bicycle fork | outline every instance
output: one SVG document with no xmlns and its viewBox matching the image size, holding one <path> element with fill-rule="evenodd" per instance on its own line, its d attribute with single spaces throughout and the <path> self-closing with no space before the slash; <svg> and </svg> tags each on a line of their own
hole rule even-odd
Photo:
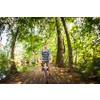
<svg viewBox="0 0 100 100">
<path fill-rule="evenodd" d="M 49 77 L 49 73 L 47 69 L 46 68 L 46 64 L 45 62 L 45 67 L 44 74 L 44 78 L 45 78 Z"/>
</svg>

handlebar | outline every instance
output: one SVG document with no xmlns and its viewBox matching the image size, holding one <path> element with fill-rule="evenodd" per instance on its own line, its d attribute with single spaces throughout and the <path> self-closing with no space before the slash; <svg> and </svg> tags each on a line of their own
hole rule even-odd
<svg viewBox="0 0 100 100">
<path fill-rule="evenodd" d="M 46 62 L 45 65 L 43 68 L 45 69 L 49 68 L 46 66 Z"/>
<path fill-rule="evenodd" d="M 40 60 L 45 62 L 46 61 L 50 61 L 48 60 Z M 52 61 L 54 61 L 53 59 Z M 38 63 L 38 60 L 37 61 Z"/>
</svg>

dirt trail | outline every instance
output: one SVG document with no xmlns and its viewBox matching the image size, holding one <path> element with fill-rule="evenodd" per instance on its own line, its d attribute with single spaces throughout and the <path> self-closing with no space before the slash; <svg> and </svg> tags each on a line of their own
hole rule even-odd
<svg viewBox="0 0 100 100">
<path fill-rule="evenodd" d="M 48 82 L 50 84 L 84 84 L 86 83 L 81 80 L 81 76 L 77 74 L 73 73 L 68 73 L 67 69 L 63 68 L 54 67 L 52 64 L 50 67 L 51 71 L 50 73 L 51 77 L 49 77 Z M 13 79 L 10 79 L 5 83 L 2 84 L 44 84 L 46 83 L 46 79 L 43 77 L 43 71 L 41 71 L 41 67 L 42 66 L 38 67 L 35 69 L 31 71 L 18 74 L 17 76 L 12 78 Z"/>
</svg>

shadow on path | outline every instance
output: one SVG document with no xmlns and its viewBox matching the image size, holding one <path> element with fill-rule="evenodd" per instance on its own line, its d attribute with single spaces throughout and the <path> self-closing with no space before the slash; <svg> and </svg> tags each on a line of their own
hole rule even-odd
<svg viewBox="0 0 100 100">
<path fill-rule="evenodd" d="M 50 73 L 51 77 L 49 77 L 48 82 L 50 84 L 86 84 L 86 82 L 83 82 L 80 75 L 79 75 L 75 73 L 68 73 L 67 69 L 63 68 L 54 67 L 52 64 L 50 67 L 51 71 Z M 43 76 L 44 72 L 43 74 L 43 71 L 41 71 L 41 67 L 42 66 L 38 67 L 35 69 L 31 71 L 18 74 L 17 76 L 12 78 L 13 79 L 9 79 L 6 83 L 1 83 L 4 84 L 46 84 L 46 80 Z"/>
</svg>

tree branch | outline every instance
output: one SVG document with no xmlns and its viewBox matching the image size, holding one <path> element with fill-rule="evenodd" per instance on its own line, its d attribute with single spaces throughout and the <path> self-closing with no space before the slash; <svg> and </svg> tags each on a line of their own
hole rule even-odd
<svg viewBox="0 0 100 100">
<path fill-rule="evenodd" d="M 15 39 L 17 36 L 19 31 L 19 27 L 18 26 L 17 31 L 15 35 Z"/>
<path fill-rule="evenodd" d="M 9 26 L 11 30 L 12 35 L 15 39 L 15 36 L 12 28 L 10 24 L 9 25 Z"/>
</svg>

